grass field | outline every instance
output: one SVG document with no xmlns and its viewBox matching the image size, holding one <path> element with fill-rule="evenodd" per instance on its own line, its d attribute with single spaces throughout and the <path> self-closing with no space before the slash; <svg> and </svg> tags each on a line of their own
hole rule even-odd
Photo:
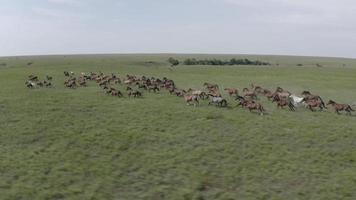
<svg viewBox="0 0 356 200">
<path fill-rule="evenodd" d="M 158 94 L 144 93 L 143 99 L 116 98 L 105 95 L 95 83 L 91 82 L 87 88 L 65 89 L 63 70 L 79 72 L 100 71 L 106 73 L 131 74 L 172 78 L 179 87 L 201 89 L 204 82 L 216 82 L 222 87 L 236 87 L 241 89 L 253 82 L 272 90 L 279 86 L 296 94 L 309 90 L 323 97 L 325 102 L 330 99 L 344 103 L 356 103 L 356 59 L 275 56 L 189 55 L 80 55 L 74 56 L 0 57 L 0 199 L 123 199 L 178 199 L 287 199 L 356 200 L 356 116 L 337 115 L 331 111 L 313 113 L 303 108 L 292 113 L 287 110 L 277 110 L 275 105 L 260 97 L 268 113 L 264 116 L 253 114 L 241 108 L 217 108 L 204 102 L 198 107 L 187 106 L 182 99 L 162 91 Z M 241 58 L 257 59 L 272 63 L 272 66 L 227 66 L 223 67 L 201 66 L 179 66 L 171 71 L 166 60 L 171 56 L 181 59 L 189 57 L 202 58 Z M 37 74 L 43 79 L 46 74 L 53 76 L 54 88 L 29 90 L 23 85 L 29 74 Z M 232 107 L 237 103 L 225 95 Z M 317 63 L 323 67 L 315 67 Z"/>
</svg>

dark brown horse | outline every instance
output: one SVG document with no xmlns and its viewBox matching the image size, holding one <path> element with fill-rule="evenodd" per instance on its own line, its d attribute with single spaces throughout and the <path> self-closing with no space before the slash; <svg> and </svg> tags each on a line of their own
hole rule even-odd
<svg viewBox="0 0 356 200">
<path fill-rule="evenodd" d="M 160 91 L 159 87 L 156 85 L 152 85 L 148 87 L 148 91 L 151 92 L 152 90 L 155 94 L 157 91 Z"/>
<path fill-rule="evenodd" d="M 324 102 L 320 96 L 318 95 L 314 95 L 312 94 L 308 91 L 304 91 L 303 90 L 302 95 L 306 100 L 306 101 L 310 100 L 314 100 L 319 101 L 321 102 L 322 108 L 328 109 L 327 108 Z"/>
<path fill-rule="evenodd" d="M 289 98 L 281 98 L 277 95 L 273 98 L 272 102 L 277 102 L 277 108 L 282 108 L 282 109 L 286 106 L 288 106 L 291 111 L 295 111 L 295 107 Z"/>
<path fill-rule="evenodd" d="M 254 111 L 252 110 L 256 110 L 261 114 L 259 115 L 263 115 L 265 111 L 265 110 L 261 104 L 253 100 L 247 100 L 243 97 L 241 96 L 237 96 L 236 99 L 237 101 L 238 99 L 239 103 L 237 106 L 241 105 L 241 106 L 246 108 L 249 109 L 250 112 Z"/>
<path fill-rule="evenodd" d="M 313 112 L 315 111 L 314 108 L 319 108 L 321 112 L 322 109 L 323 111 L 323 102 L 319 99 L 309 99 L 305 97 L 306 98 L 303 98 L 302 102 L 305 102 L 307 107 L 308 108 Z"/>
<path fill-rule="evenodd" d="M 350 116 L 351 114 L 351 112 L 354 111 L 350 105 L 346 104 L 341 104 L 334 102 L 336 101 L 330 100 L 329 101 L 327 104 L 327 105 L 331 105 L 334 109 L 337 114 L 341 114 L 338 112 L 342 111 L 346 111 Z"/>
<path fill-rule="evenodd" d="M 134 90 L 136 91 L 130 91 L 128 94 L 129 97 L 133 96 L 134 98 L 141 97 L 142 97 L 142 93 L 140 91 Z"/>
<path fill-rule="evenodd" d="M 115 89 L 111 91 L 111 94 L 112 96 L 123 97 L 123 93 L 122 95 L 121 91 Z"/>
</svg>

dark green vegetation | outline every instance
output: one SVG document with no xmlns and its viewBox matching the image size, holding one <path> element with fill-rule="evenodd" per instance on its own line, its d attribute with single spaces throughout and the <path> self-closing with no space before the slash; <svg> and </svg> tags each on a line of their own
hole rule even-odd
<svg viewBox="0 0 356 200">
<path fill-rule="evenodd" d="M 253 65 L 257 66 L 262 65 L 270 65 L 270 63 L 260 61 L 256 60 L 257 61 L 252 61 L 248 59 L 239 59 L 233 58 L 228 61 L 224 60 L 216 59 L 210 59 L 198 60 L 194 58 L 188 58 L 183 61 L 184 65 L 213 65 L 217 66 L 232 65 Z M 178 61 L 178 63 L 177 66 L 179 63 Z"/>
<path fill-rule="evenodd" d="M 88 88 L 67 89 L 63 86 L 65 70 L 77 72 L 102 71 L 106 73 L 132 74 L 172 78 L 180 88 L 201 88 L 203 82 L 216 82 L 222 87 L 237 87 L 241 89 L 252 82 L 272 90 L 278 86 L 298 94 L 305 89 L 320 95 L 326 100 L 330 98 L 338 102 L 351 103 L 356 102 L 356 61 L 351 59 L 265 56 L 240 56 L 247 59 L 269 62 L 272 66 L 239 66 L 209 67 L 199 66 L 191 67 L 181 65 L 173 69 L 169 68 L 168 58 L 173 57 L 182 60 L 191 57 L 202 59 L 216 58 L 226 60 L 239 56 L 181 55 L 90 55 L 84 56 L 61 56 L 0 58 L 0 63 L 7 63 L 0 66 L 0 199 L 154 199 L 320 199 L 356 199 L 356 116 L 335 115 L 332 111 L 311 113 L 303 108 L 294 113 L 284 110 L 277 110 L 275 105 L 260 97 L 269 115 L 260 116 L 239 108 L 229 109 L 220 109 L 203 102 L 200 107 L 186 106 L 182 99 L 172 96 L 165 92 L 157 94 L 145 94 L 143 99 L 116 98 L 105 95 L 95 83 L 90 83 Z M 47 75 L 53 76 L 55 88 L 28 90 L 24 84 L 29 73 L 39 75 L 42 79 Z M 231 105 L 235 103 L 225 95 Z"/>
</svg>

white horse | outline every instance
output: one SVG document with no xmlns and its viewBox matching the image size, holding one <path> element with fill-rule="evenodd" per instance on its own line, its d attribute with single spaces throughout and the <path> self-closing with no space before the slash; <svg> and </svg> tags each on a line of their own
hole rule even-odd
<svg viewBox="0 0 356 200">
<path fill-rule="evenodd" d="M 295 107 L 300 107 L 298 106 L 304 105 L 304 106 L 306 105 L 303 101 L 304 98 L 303 97 L 299 97 L 293 94 L 288 97 L 292 100 L 292 102 Z"/>
<path fill-rule="evenodd" d="M 210 100 L 209 105 L 214 104 L 221 107 L 226 107 L 227 105 L 227 101 L 221 97 L 212 97 L 211 102 Z"/>
<path fill-rule="evenodd" d="M 28 88 L 35 88 L 37 84 L 36 83 L 29 80 L 30 81 L 26 81 L 25 83 Z"/>
</svg>

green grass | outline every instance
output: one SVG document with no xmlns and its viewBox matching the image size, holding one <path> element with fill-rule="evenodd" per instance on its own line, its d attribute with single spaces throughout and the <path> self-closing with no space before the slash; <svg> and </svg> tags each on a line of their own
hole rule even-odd
<svg viewBox="0 0 356 200">
<path fill-rule="evenodd" d="M 252 82 L 271 89 L 280 86 L 296 94 L 304 90 L 309 90 L 322 96 L 325 101 L 329 99 L 350 104 L 356 101 L 356 60 L 349 59 L 275 56 L 189 55 L 81 55 L 74 56 L 18 57 L 0 58 L 0 63 L 7 63 L 0 67 L 0 199 L 195 199 L 351 199 L 356 199 L 356 116 L 337 115 L 331 111 L 313 113 L 303 108 L 294 113 L 284 110 L 278 110 L 275 105 L 260 97 L 269 115 L 261 116 L 240 108 L 220 109 L 203 102 L 199 107 L 186 106 L 183 99 L 172 96 L 165 92 L 154 94 L 144 93 L 143 99 L 116 98 L 107 96 L 92 82 L 89 87 L 73 90 L 64 88 L 64 70 L 79 72 L 100 71 L 107 73 L 131 74 L 172 78 L 180 88 L 202 88 L 202 83 L 207 81 L 219 83 L 220 87 L 246 87 Z M 180 66 L 171 71 L 166 60 L 170 56 L 182 59 L 189 57 L 222 59 L 245 57 L 270 62 L 275 65 L 267 67 L 243 66 L 220 67 L 204 66 Z M 54 88 L 29 90 L 23 85 L 28 74 L 36 74 L 43 78 L 47 74 L 54 77 Z M 235 105 L 234 101 L 225 94 L 230 104 Z M 324 67 L 315 67 L 316 62 Z M 34 62 L 29 67 L 27 62 Z"/>
</svg>

